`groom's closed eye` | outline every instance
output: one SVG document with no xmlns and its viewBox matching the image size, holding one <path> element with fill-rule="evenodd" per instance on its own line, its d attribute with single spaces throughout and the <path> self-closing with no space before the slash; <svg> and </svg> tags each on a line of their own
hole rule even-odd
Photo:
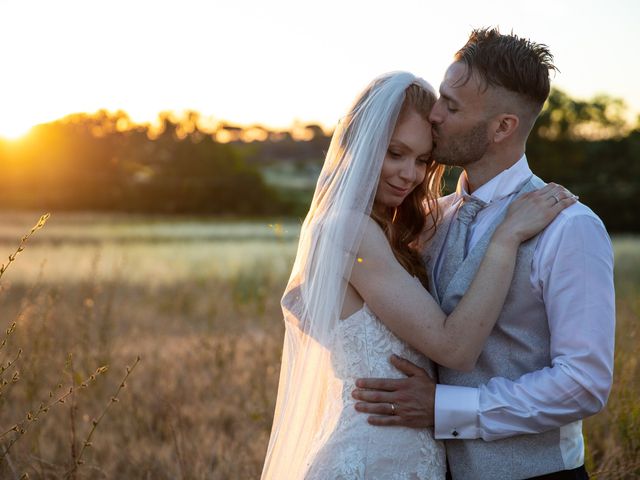
<svg viewBox="0 0 640 480">
<path fill-rule="evenodd" d="M 453 99 L 452 98 L 445 95 L 441 95 L 445 100 L 445 105 L 448 111 L 451 112 L 456 112 L 459 110 L 459 106 L 457 102 Z"/>
</svg>

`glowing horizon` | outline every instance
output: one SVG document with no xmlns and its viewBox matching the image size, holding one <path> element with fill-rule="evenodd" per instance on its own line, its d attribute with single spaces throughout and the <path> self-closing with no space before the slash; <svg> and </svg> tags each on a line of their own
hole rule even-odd
<svg viewBox="0 0 640 480">
<path fill-rule="evenodd" d="M 640 77 L 640 66 L 626 58 L 627 45 L 637 44 L 640 39 L 635 24 L 640 15 L 640 4 L 627 0 L 607 4 L 571 0 L 558 4 L 545 0 L 534 5 L 493 1 L 431 6 L 418 0 L 405 0 L 401 8 L 379 0 L 346 2 L 326 1 L 312 9 L 292 0 L 269 2 L 250 1 L 239 5 L 216 1 L 186 0 L 179 5 L 164 0 L 127 2 L 114 0 L 105 6 L 77 0 L 50 2 L 42 0 L 0 1 L 0 45 L 8 46 L 0 54 L 6 74 L 0 81 L 0 137 L 16 138 L 37 124 L 56 120 L 72 113 L 123 110 L 137 123 L 154 123 L 159 112 L 194 110 L 209 118 L 245 126 L 259 124 L 274 130 L 288 129 L 296 123 L 316 123 L 331 130 L 356 95 L 372 78 L 386 71 L 402 69 L 419 74 L 437 86 L 454 52 L 464 43 L 472 27 L 494 25 L 550 46 L 560 71 L 551 83 L 576 99 L 588 99 L 601 92 L 626 101 L 630 120 L 640 113 L 640 92 L 633 79 Z M 582 22 L 568 22 L 574 10 L 581 10 Z M 598 25 L 597 37 L 588 25 Z"/>
<path fill-rule="evenodd" d="M 131 121 L 131 126 L 157 126 L 161 115 L 168 114 L 175 120 L 179 120 L 187 112 L 197 112 L 200 116 L 199 128 L 206 132 L 215 132 L 221 124 L 241 128 L 248 133 L 248 139 L 261 137 L 260 134 L 248 132 L 257 128 L 275 132 L 282 132 L 286 131 L 292 133 L 298 132 L 294 137 L 303 139 L 306 135 L 300 131 L 304 126 L 313 124 L 321 127 L 325 133 L 331 132 L 336 125 L 326 125 L 316 121 L 303 121 L 299 119 L 294 119 L 286 125 L 271 125 L 259 122 L 249 122 L 245 123 L 233 121 L 227 119 L 204 115 L 200 112 L 193 110 L 170 111 L 164 110 L 156 112 L 154 117 L 136 119 L 128 112 L 122 109 L 109 109 L 104 108 L 89 112 L 69 112 L 60 116 L 32 124 L 28 122 L 22 123 L 11 123 L 5 131 L 0 130 L 0 140 L 17 141 L 28 136 L 32 129 L 37 126 L 62 120 L 67 117 L 74 115 L 84 115 L 91 117 L 102 111 L 106 111 L 112 115 L 121 110 Z"/>
</svg>

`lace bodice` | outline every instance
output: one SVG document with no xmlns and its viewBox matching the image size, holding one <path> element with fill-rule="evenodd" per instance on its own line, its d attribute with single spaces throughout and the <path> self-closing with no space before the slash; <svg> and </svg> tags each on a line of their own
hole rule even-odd
<svg viewBox="0 0 640 480">
<path fill-rule="evenodd" d="M 375 315 L 365 303 L 362 308 L 347 318 L 340 321 L 336 334 L 339 338 L 335 341 L 333 355 L 333 367 L 338 376 L 345 381 L 345 385 L 350 384 L 350 391 L 354 387 L 355 378 L 370 377 L 404 378 L 404 374 L 398 371 L 389 361 L 389 356 L 394 353 L 407 359 L 420 366 L 433 375 L 434 369 L 432 362 L 409 346 L 393 334 Z"/>
<path fill-rule="evenodd" d="M 441 443 L 434 440 L 431 430 L 402 427 L 378 427 L 368 424 L 367 415 L 358 412 L 353 408 L 356 401 L 351 395 L 357 378 L 371 377 L 401 378 L 405 376 L 389 363 L 389 356 L 394 353 L 407 359 L 433 373 L 433 364 L 394 335 L 375 315 L 367 305 L 339 323 L 332 352 L 332 366 L 341 383 L 341 413 L 337 425 L 313 462 L 306 476 L 306 480 L 333 479 L 339 480 L 382 479 L 400 480 L 419 479 L 445 479 L 445 463 L 444 448 Z"/>
</svg>

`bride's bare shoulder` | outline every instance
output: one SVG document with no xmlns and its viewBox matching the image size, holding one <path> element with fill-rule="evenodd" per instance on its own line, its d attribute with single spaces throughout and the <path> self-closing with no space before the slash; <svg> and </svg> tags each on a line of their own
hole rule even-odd
<svg viewBox="0 0 640 480">
<path fill-rule="evenodd" d="M 364 254 L 373 255 L 371 254 L 381 255 L 389 253 L 392 253 L 391 247 L 387 238 L 382 228 L 375 220 L 370 217 L 367 217 L 362 226 L 362 238 L 359 251 Z"/>
<path fill-rule="evenodd" d="M 328 227 L 352 230 L 358 226 L 362 226 L 370 217 L 364 213 L 352 210 L 342 210 L 337 212 L 333 212 L 325 216 L 322 221 L 322 224 Z"/>
</svg>

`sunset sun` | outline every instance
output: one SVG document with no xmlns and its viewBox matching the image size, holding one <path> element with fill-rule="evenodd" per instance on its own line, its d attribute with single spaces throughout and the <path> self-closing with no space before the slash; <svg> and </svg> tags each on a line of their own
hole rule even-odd
<svg viewBox="0 0 640 480">
<path fill-rule="evenodd" d="M 7 140 L 18 140 L 27 134 L 34 125 L 30 119 L 24 118 L 15 118 L 0 118 L 0 138 L 3 138 Z"/>
</svg>

